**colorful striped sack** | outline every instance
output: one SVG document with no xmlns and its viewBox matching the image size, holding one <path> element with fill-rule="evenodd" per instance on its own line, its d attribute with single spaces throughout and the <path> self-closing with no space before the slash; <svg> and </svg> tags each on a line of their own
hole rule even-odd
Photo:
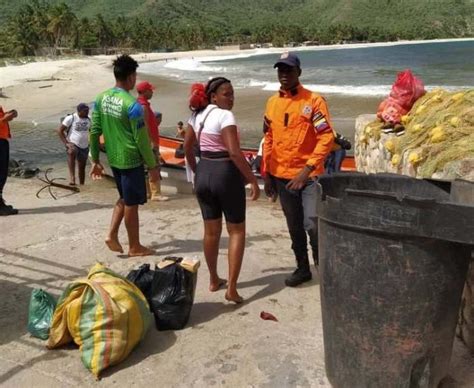
<svg viewBox="0 0 474 388">
<path fill-rule="evenodd" d="M 47 347 L 51 349 L 61 346 L 73 341 L 80 347 L 83 364 L 98 378 L 103 370 L 124 360 L 132 350 L 143 338 L 151 322 L 151 315 L 148 303 L 140 290 L 132 283 L 98 263 L 92 267 L 87 278 L 79 279 L 70 284 L 59 299 L 58 304 L 53 316 Z"/>
</svg>

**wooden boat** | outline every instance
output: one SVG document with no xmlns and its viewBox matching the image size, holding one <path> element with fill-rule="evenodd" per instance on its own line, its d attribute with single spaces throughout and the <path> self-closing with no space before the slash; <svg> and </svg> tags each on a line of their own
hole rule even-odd
<svg viewBox="0 0 474 388">
<path fill-rule="evenodd" d="M 183 142 L 183 139 L 176 138 L 165 136 L 160 136 L 160 154 L 164 162 L 165 162 L 164 167 L 170 167 L 180 169 L 185 169 L 185 162 L 184 158 L 176 158 L 175 155 L 176 149 L 182 146 Z M 354 156 L 346 156 L 343 162 L 341 167 L 342 171 L 356 171 Z M 257 156 L 258 148 L 241 148 L 247 159 L 255 158 Z"/>
<path fill-rule="evenodd" d="M 161 184 L 174 188 L 173 189 L 176 193 L 192 194 L 192 185 L 188 182 L 185 167 L 185 158 L 176 158 L 175 154 L 177 149 L 183 145 L 183 139 L 165 136 L 160 136 L 160 154 L 163 162 L 161 169 L 161 176 L 166 179 Z M 346 156 L 342 164 L 342 171 L 356 171 L 354 156 Z M 242 150 L 248 160 L 256 159 L 258 148 L 242 148 Z M 256 173 L 257 178 L 259 178 L 259 185 L 262 191 L 263 189 L 263 182 L 259 173 Z M 105 152 L 103 137 L 101 135 L 101 146 L 103 151 Z"/>
</svg>

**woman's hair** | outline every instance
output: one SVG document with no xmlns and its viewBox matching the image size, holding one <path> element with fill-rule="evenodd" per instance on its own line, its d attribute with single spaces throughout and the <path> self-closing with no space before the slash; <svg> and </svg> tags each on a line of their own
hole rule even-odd
<svg viewBox="0 0 474 388">
<path fill-rule="evenodd" d="M 191 93 L 189 101 L 189 109 L 195 113 L 198 113 L 205 109 L 210 102 L 211 94 L 216 92 L 219 87 L 225 83 L 231 83 L 231 81 L 224 77 L 215 77 L 208 81 L 206 85 L 199 83 L 192 84 L 191 89 Z"/>
</svg>

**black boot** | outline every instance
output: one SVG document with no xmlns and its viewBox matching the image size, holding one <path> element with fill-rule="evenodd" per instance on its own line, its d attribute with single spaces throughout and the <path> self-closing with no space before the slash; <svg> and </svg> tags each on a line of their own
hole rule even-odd
<svg viewBox="0 0 474 388">
<path fill-rule="evenodd" d="M 6 205 L 3 199 L 0 199 L 0 216 L 3 216 L 14 215 L 18 214 L 18 210 L 9 205 Z"/>
<path fill-rule="evenodd" d="M 303 259 L 297 259 L 297 268 L 289 277 L 285 279 L 285 285 L 289 287 L 295 287 L 299 285 L 312 279 L 312 274 L 309 268 L 309 262 L 307 257 Z"/>
</svg>

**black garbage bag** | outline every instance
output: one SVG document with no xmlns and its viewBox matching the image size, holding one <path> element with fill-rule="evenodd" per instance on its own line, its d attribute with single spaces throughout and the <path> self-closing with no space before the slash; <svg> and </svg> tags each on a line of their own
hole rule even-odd
<svg viewBox="0 0 474 388">
<path fill-rule="evenodd" d="M 154 273 L 150 304 L 153 313 L 155 317 L 156 328 L 159 330 L 176 330 L 183 329 L 186 325 L 189 319 L 194 299 L 197 277 L 197 272 L 191 272 L 184 268 L 179 264 L 183 258 L 173 257 L 168 257 L 163 259 L 175 262 L 162 268 L 156 267 Z"/>
<path fill-rule="evenodd" d="M 133 283 L 138 287 L 145 297 L 150 305 L 152 285 L 154 275 L 154 271 L 150 269 L 150 264 L 143 264 L 137 269 L 132 271 L 127 275 L 127 279 Z"/>
</svg>

